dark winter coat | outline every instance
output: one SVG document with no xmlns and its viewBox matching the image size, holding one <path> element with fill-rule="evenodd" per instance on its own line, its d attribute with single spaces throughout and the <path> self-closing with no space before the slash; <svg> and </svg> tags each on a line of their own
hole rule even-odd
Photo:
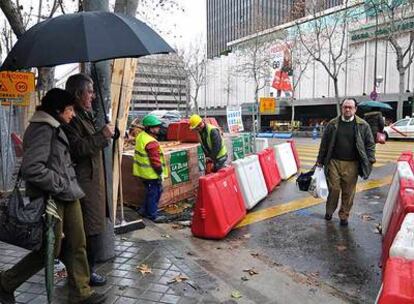
<svg viewBox="0 0 414 304">
<path fill-rule="evenodd" d="M 70 124 L 65 126 L 64 129 L 69 140 L 70 144 L 72 159 L 74 160 L 76 173 L 79 183 L 86 195 L 81 201 L 82 210 L 86 235 L 90 236 L 99 234 L 103 232 L 105 228 L 107 203 L 106 198 L 105 178 L 102 149 L 110 143 L 104 136 L 102 131 L 96 131 L 94 123 L 91 117 L 84 110 L 77 110 L 76 115 L 72 120 Z"/>
<path fill-rule="evenodd" d="M 358 116 L 355 116 L 356 121 L 355 126 L 355 135 L 359 166 L 359 174 L 362 178 L 367 179 L 372 171 L 372 164 L 375 163 L 375 142 L 370 128 L 367 122 Z M 320 146 L 317 162 L 320 164 L 324 165 L 325 171 L 325 175 L 328 176 L 328 165 L 333 153 L 340 118 L 339 116 L 328 123 L 323 134 Z"/>
<path fill-rule="evenodd" d="M 78 184 L 69 149 L 69 142 L 58 121 L 46 112 L 40 111 L 36 111 L 30 120 L 30 123 L 24 134 L 23 143 L 24 152 L 21 170 L 23 179 L 26 181 L 26 192 L 29 197 L 38 197 L 49 192 L 52 196 L 61 201 L 74 201 L 83 197 L 84 193 Z"/>
<path fill-rule="evenodd" d="M 364 119 L 370 126 L 374 139 L 375 141 L 378 132 L 383 132 L 384 128 L 384 120 L 381 112 L 377 111 L 373 111 L 375 112 L 369 112 L 364 114 Z"/>
</svg>

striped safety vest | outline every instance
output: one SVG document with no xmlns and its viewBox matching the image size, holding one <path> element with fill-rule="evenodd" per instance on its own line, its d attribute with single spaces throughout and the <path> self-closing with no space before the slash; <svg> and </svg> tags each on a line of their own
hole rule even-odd
<svg viewBox="0 0 414 304">
<path fill-rule="evenodd" d="M 218 128 L 210 124 L 206 123 L 207 133 L 207 137 L 206 142 L 207 140 L 208 151 L 211 151 L 212 149 L 211 135 L 211 131 L 214 129 L 218 129 Z M 226 155 L 227 155 L 227 151 L 223 137 L 221 137 L 221 148 L 216 157 L 216 159 L 219 159 Z M 199 134 L 200 138 L 200 142 L 202 143 L 201 137 Z"/>
<path fill-rule="evenodd" d="M 133 175 L 140 177 L 144 179 L 158 179 L 159 176 L 152 167 L 150 161 L 149 157 L 145 149 L 146 145 L 151 142 L 156 141 L 156 139 L 144 131 L 141 131 L 136 138 L 135 153 L 134 157 L 133 170 Z M 161 160 L 162 168 L 162 177 L 168 177 L 168 169 L 167 169 L 164 155 L 163 151 L 161 147 L 159 147 L 160 156 Z"/>
</svg>

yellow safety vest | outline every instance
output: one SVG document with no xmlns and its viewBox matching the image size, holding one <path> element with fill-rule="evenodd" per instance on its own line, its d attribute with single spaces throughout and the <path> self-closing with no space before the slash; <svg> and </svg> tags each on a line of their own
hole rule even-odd
<svg viewBox="0 0 414 304">
<path fill-rule="evenodd" d="M 159 175 L 155 171 L 151 165 L 149 157 L 145 149 L 146 145 L 151 142 L 156 141 L 156 139 L 144 131 L 141 131 L 136 138 L 135 153 L 134 157 L 133 170 L 133 175 L 146 179 L 158 179 Z M 163 151 L 161 147 L 159 147 L 160 156 L 161 160 L 162 168 L 162 177 L 168 177 L 168 169 L 167 169 L 164 155 Z"/>
<path fill-rule="evenodd" d="M 207 142 L 208 150 L 211 151 L 212 149 L 211 135 L 211 131 L 214 129 L 218 129 L 218 128 L 210 124 L 206 123 L 207 133 Z M 221 148 L 218 153 L 216 157 L 216 159 L 219 159 L 227 154 L 227 151 L 223 137 L 221 137 L 222 144 L 221 142 Z M 200 142 L 203 143 L 201 139 L 201 137 L 199 134 L 200 140 Z"/>
</svg>

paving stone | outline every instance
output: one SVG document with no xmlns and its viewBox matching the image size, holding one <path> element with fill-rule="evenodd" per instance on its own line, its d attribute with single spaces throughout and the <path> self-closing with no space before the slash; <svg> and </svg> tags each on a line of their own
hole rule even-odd
<svg viewBox="0 0 414 304">
<path fill-rule="evenodd" d="M 163 295 L 163 293 L 156 292 L 150 291 L 146 291 L 139 297 L 146 300 L 157 301 L 159 301 Z"/>
<path fill-rule="evenodd" d="M 171 295 L 166 294 L 166 295 L 163 296 L 160 301 L 163 303 L 174 304 L 178 303 L 180 299 L 180 297 L 179 296 Z"/>
<path fill-rule="evenodd" d="M 116 300 L 115 304 L 133 304 L 137 303 L 137 300 L 132 298 L 124 297 L 120 297 Z"/>
<path fill-rule="evenodd" d="M 24 292 L 23 292 L 16 297 L 16 301 L 20 303 L 30 303 L 30 301 L 34 299 L 40 295 L 31 293 Z"/>
</svg>

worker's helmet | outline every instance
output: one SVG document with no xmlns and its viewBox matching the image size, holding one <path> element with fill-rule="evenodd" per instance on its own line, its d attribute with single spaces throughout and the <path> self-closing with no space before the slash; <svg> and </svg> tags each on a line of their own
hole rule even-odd
<svg viewBox="0 0 414 304">
<path fill-rule="evenodd" d="M 195 114 L 194 114 L 190 117 L 189 121 L 190 127 L 190 129 L 194 129 L 199 126 L 202 121 L 202 119 L 199 115 Z"/>
<path fill-rule="evenodd" d="M 155 115 L 149 114 L 143 118 L 142 123 L 144 127 L 156 127 L 161 125 L 162 123 Z"/>
</svg>

